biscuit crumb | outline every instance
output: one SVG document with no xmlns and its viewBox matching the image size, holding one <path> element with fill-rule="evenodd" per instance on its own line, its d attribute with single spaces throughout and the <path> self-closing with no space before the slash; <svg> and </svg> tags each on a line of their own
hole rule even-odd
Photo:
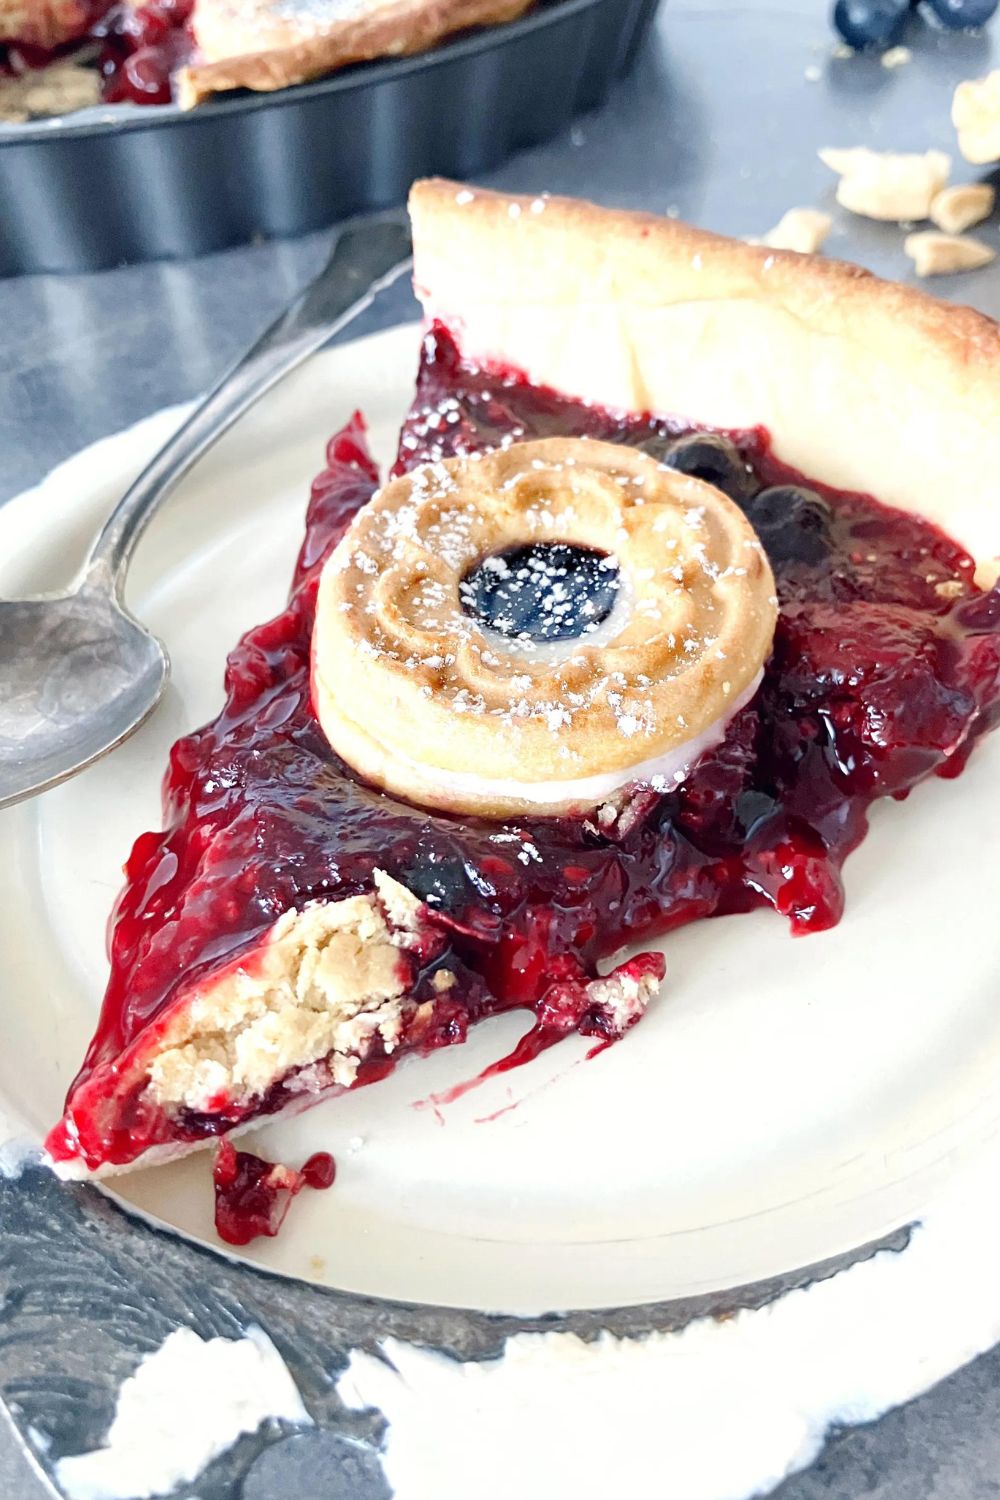
<svg viewBox="0 0 1000 1500">
<path fill-rule="evenodd" d="M 953 98 L 951 117 L 958 133 L 959 149 L 967 161 L 979 165 L 1000 161 L 1000 70 L 996 70 L 984 78 L 977 80 L 968 80 L 959 84 Z"/>
<path fill-rule="evenodd" d="M 987 183 L 958 184 L 944 189 L 933 199 L 929 217 L 942 230 L 949 234 L 960 234 L 989 217 L 993 212 L 995 205 L 995 189 Z"/>
<path fill-rule="evenodd" d="M 23 123 L 36 118 L 47 118 L 74 112 L 100 103 L 100 75 L 96 67 L 79 66 L 75 61 L 63 60 L 39 69 L 32 69 L 18 76 L 0 77 L 0 123 Z"/>
<path fill-rule="evenodd" d="M 923 231 L 908 236 L 903 244 L 905 252 L 914 262 L 916 274 L 921 278 L 976 269 L 992 262 L 996 256 L 996 251 L 981 241 L 965 237 L 945 234 L 938 231 Z"/>
<path fill-rule="evenodd" d="M 890 47 L 880 58 L 882 67 L 891 70 L 903 66 L 912 60 L 912 52 L 908 47 L 901 45 Z"/>
<path fill-rule="evenodd" d="M 862 148 L 824 148 L 819 151 L 820 159 L 841 177 L 836 192 L 837 201 L 850 211 L 876 220 L 891 222 L 917 221 L 928 218 L 932 201 L 945 186 L 951 169 L 951 159 L 943 152 L 930 150 L 923 154 L 877 152 Z"/>
<path fill-rule="evenodd" d="M 809 254 L 819 252 L 832 227 L 832 216 L 820 210 L 800 207 L 788 210 L 775 227 L 763 236 L 762 243 L 771 248 L 786 250 Z"/>
<path fill-rule="evenodd" d="M 606 1013 L 619 1034 L 624 1033 L 643 1015 L 651 999 L 660 987 L 660 979 L 653 973 L 637 975 L 629 973 L 627 963 L 608 976 L 590 982 L 587 986 L 587 993 L 593 1004 Z"/>
</svg>

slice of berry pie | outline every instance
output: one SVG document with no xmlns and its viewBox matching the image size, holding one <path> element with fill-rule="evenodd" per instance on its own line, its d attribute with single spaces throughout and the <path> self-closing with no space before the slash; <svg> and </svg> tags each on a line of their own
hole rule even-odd
<svg viewBox="0 0 1000 1500">
<path fill-rule="evenodd" d="M 164 831 L 137 840 L 111 928 L 111 977 L 97 1033 L 47 1147 L 59 1172 L 81 1176 L 185 1151 L 251 1121 L 382 1077 L 401 1055 L 459 1042 L 478 1018 L 518 1006 L 535 1022 L 507 1065 L 576 1030 L 605 1046 L 637 1022 L 663 976 L 663 955 L 642 945 L 695 918 L 771 905 L 801 934 L 834 925 L 842 912 L 841 864 L 865 833 L 872 800 L 904 796 L 924 776 L 954 776 L 1000 712 L 1000 514 L 1000 330 L 991 322 L 833 262 L 757 249 L 662 220 L 548 198 L 507 198 L 436 181 L 413 190 L 416 282 L 428 314 L 417 391 L 391 479 L 380 488 L 358 416 L 334 439 L 315 485 L 288 607 L 235 647 L 219 718 L 174 746 L 164 786 Z"/>
</svg>

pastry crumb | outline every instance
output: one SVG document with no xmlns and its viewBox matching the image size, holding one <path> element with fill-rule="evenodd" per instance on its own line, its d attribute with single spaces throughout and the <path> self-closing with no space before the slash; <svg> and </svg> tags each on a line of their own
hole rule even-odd
<svg viewBox="0 0 1000 1500">
<path fill-rule="evenodd" d="M 996 194 L 993 187 L 986 183 L 956 184 L 944 189 L 936 195 L 931 205 L 930 218 L 938 228 L 949 234 L 959 234 L 988 218 L 994 211 Z"/>
<path fill-rule="evenodd" d="M 284 913 L 250 961 L 224 970 L 193 996 L 167 1031 L 149 1069 L 150 1090 L 158 1105 L 206 1112 L 261 1096 L 274 1082 L 299 1069 L 294 1086 L 317 1093 L 331 1084 L 349 1087 L 355 1080 L 359 1064 L 375 1040 L 389 1053 L 398 1042 L 404 1018 L 407 978 L 400 954 L 414 942 L 421 903 L 404 887 L 379 870 L 375 876 L 377 893 L 315 903 Z"/>
<path fill-rule="evenodd" d="M 832 226 L 832 215 L 820 210 L 800 207 L 788 210 L 774 228 L 764 235 L 761 243 L 771 248 L 794 251 L 807 254 L 819 251 L 829 234 Z"/>
<path fill-rule="evenodd" d="M 891 70 L 903 66 L 912 60 L 912 51 L 904 45 L 896 45 L 883 53 L 880 60 L 882 67 Z"/>
<path fill-rule="evenodd" d="M 905 253 L 913 260 L 917 276 L 921 278 L 976 269 L 992 262 L 996 256 L 996 251 L 981 241 L 968 237 L 946 234 L 939 231 L 923 231 L 909 235 L 904 242 Z"/>
<path fill-rule="evenodd" d="M 1000 160 L 1000 70 L 996 70 L 984 78 L 977 80 L 968 80 L 959 84 L 953 98 L 951 117 L 957 131 L 959 148 L 966 160 L 979 166 Z"/>
<path fill-rule="evenodd" d="M 74 61 L 62 60 L 39 69 L 32 69 L 18 76 L 0 77 L 0 123 L 25 123 L 33 119 L 48 118 L 74 112 L 100 103 L 100 75 L 96 68 L 83 66 Z"/>
<path fill-rule="evenodd" d="M 837 201 L 851 212 L 877 220 L 890 222 L 917 221 L 928 218 L 932 201 L 946 185 L 951 167 L 951 158 L 941 151 L 930 150 L 922 154 L 879 152 L 861 148 L 824 148 L 819 151 L 820 159 L 840 177 L 836 192 Z"/>
<path fill-rule="evenodd" d="M 624 1033 L 644 1014 L 650 1001 L 659 989 L 661 980 L 653 973 L 637 975 L 627 972 L 628 966 L 624 965 L 609 976 L 592 981 L 587 986 L 587 993 L 592 1002 L 610 1017 L 617 1031 Z"/>
</svg>

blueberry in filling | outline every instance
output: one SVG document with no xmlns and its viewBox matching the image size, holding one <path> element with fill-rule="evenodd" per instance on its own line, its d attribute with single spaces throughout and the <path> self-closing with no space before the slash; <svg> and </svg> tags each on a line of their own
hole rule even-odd
<svg viewBox="0 0 1000 1500">
<path fill-rule="evenodd" d="M 611 614 L 621 584 L 616 559 L 595 549 L 559 542 L 542 542 L 513 547 L 487 557 L 466 574 L 459 588 L 463 611 L 483 625 L 504 636 L 544 643 L 585 637 Z"/>
<path fill-rule="evenodd" d="M 470 886 L 470 880 L 463 861 L 459 856 L 427 851 L 406 872 L 407 888 L 433 908 L 447 911 L 459 910 L 475 897 L 475 888 Z"/>
<path fill-rule="evenodd" d="M 829 554 L 831 535 L 831 511 L 829 506 L 815 491 L 804 486 L 789 484 L 772 486 L 758 492 L 749 505 L 747 513 L 772 563 L 800 563 L 816 566 Z"/>
<path fill-rule="evenodd" d="M 743 507 L 752 492 L 753 484 L 752 472 L 731 440 L 715 434 L 694 432 L 678 439 L 666 454 L 665 461 L 668 466 L 711 484 Z"/>
</svg>

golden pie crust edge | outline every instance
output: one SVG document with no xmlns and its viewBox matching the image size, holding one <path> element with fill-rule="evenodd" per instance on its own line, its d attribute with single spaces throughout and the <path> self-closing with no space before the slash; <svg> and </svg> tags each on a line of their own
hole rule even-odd
<svg viewBox="0 0 1000 1500">
<path fill-rule="evenodd" d="M 414 232 L 415 286 L 428 318 L 444 321 L 468 359 L 509 365 L 539 384 L 613 409 L 657 412 L 728 430 L 764 426 L 779 459 L 811 478 L 922 514 L 964 545 L 979 561 L 979 581 L 990 584 L 1000 570 L 1000 326 L 968 307 L 950 305 L 840 261 L 747 245 L 670 219 L 555 197 L 507 196 L 434 178 L 416 183 L 409 199 Z"/>
<path fill-rule="evenodd" d="M 227 0 L 199 0 L 194 29 L 201 57 L 178 72 L 176 86 L 179 107 L 188 109 L 214 94 L 240 88 L 268 92 L 323 77 L 347 65 L 388 56 L 399 56 L 426 50 L 456 31 L 512 21 L 528 9 L 533 0 L 399 0 L 324 26 L 239 23 L 240 8 Z"/>
</svg>

